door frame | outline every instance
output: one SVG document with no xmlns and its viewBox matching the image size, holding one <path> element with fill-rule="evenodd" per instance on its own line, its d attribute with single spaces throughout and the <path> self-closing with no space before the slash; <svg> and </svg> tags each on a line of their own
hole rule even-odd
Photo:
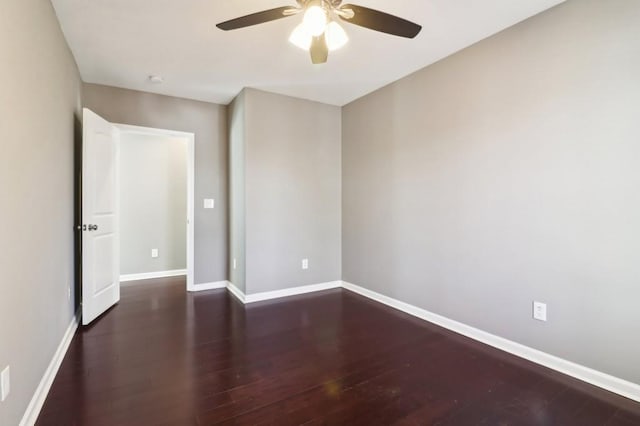
<svg viewBox="0 0 640 426">
<path fill-rule="evenodd" d="M 122 135 L 129 134 L 142 134 L 146 135 L 179 138 L 187 141 L 187 238 L 186 245 L 187 249 L 186 260 L 187 273 L 186 290 L 191 291 L 195 290 L 194 275 L 194 224 L 195 196 L 195 134 L 193 133 L 163 129 L 115 123 L 111 123 L 119 129 L 121 135 L 119 143 L 121 143 Z"/>
</svg>

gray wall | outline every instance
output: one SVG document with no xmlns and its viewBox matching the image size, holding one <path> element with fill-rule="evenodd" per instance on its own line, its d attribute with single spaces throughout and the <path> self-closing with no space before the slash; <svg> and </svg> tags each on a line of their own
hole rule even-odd
<svg viewBox="0 0 640 426">
<path fill-rule="evenodd" d="M 247 294 L 338 280 L 341 275 L 341 108 L 250 89 L 245 89 L 245 145 L 246 247 L 246 290 Z M 309 258 L 309 270 L 301 270 L 302 258 Z"/>
<path fill-rule="evenodd" d="M 2 1 L 0 20 L 0 126 L 2 137 L 0 144 L 0 268 L 0 370 L 11 365 L 11 392 L 7 400 L 0 404 L 0 425 L 17 425 L 24 413 L 75 312 L 74 297 L 73 239 L 74 203 L 74 139 L 80 127 L 80 79 L 75 62 L 63 37 L 50 2 L 38 0 Z M 71 286 L 71 298 L 67 293 Z"/>
<path fill-rule="evenodd" d="M 640 340 L 635 337 L 639 334 L 640 266 L 640 119 L 640 2 L 633 0 L 571 0 L 343 108 L 343 276 L 345 280 L 560 357 L 639 383 Z M 549 322 L 536 322 L 531 317 L 533 299 L 548 303 Z"/>
<path fill-rule="evenodd" d="M 230 191 L 229 195 L 230 201 L 230 245 L 229 249 L 230 265 L 230 281 L 242 291 L 246 292 L 245 281 L 246 249 L 245 226 L 245 130 L 246 123 L 245 116 L 245 91 L 243 90 L 234 100 L 229 107 L 228 111 L 229 117 L 229 169 Z M 234 269 L 233 262 L 234 258 L 236 265 Z"/>
<path fill-rule="evenodd" d="M 83 105 L 111 122 L 195 133 L 195 254 L 195 284 L 228 280 L 228 227 L 227 130 L 226 107 L 214 104 L 122 89 L 91 84 L 83 84 Z M 214 198 L 217 206 L 212 210 L 202 208 L 204 198 Z"/>
<path fill-rule="evenodd" d="M 123 132 L 121 137 L 119 166 L 120 172 L 120 242 L 121 274 L 131 274 L 186 269 L 186 257 L 187 179 L 187 144 L 185 139 Z M 159 257 L 151 258 L 151 252 L 154 248 L 159 250 Z"/>
</svg>

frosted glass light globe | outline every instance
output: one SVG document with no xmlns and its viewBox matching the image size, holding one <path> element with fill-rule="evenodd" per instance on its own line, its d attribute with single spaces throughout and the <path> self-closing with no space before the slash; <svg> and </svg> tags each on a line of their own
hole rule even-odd
<svg viewBox="0 0 640 426">
<path fill-rule="evenodd" d="M 329 50 L 332 51 L 339 49 L 345 45 L 349 40 L 347 35 L 343 28 L 336 22 L 332 21 L 327 27 L 325 32 L 325 36 L 327 44 Z"/>
<path fill-rule="evenodd" d="M 305 24 L 299 24 L 294 30 L 291 34 L 289 40 L 292 44 L 304 50 L 308 51 L 312 43 L 312 36 L 304 25 Z"/>
<path fill-rule="evenodd" d="M 324 33 L 327 25 L 327 16 L 326 12 L 322 7 L 317 5 L 313 5 L 308 8 L 304 14 L 303 23 L 311 35 L 317 37 Z"/>
</svg>

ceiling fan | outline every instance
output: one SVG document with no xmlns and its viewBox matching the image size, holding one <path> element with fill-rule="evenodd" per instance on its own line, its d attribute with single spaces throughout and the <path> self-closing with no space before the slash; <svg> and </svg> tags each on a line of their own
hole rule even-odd
<svg viewBox="0 0 640 426">
<path fill-rule="evenodd" d="M 348 40 L 347 34 L 339 24 L 339 20 L 377 31 L 393 35 L 413 39 L 422 30 L 421 26 L 409 21 L 380 11 L 352 4 L 342 4 L 342 0 L 297 0 L 298 6 L 287 6 L 266 10 L 230 20 L 217 24 L 218 28 L 227 31 L 243 28 L 303 13 L 303 21 L 295 28 L 288 41 L 299 47 L 310 52 L 313 65 L 327 62 L 329 52 L 338 49 L 346 44 Z"/>
</svg>

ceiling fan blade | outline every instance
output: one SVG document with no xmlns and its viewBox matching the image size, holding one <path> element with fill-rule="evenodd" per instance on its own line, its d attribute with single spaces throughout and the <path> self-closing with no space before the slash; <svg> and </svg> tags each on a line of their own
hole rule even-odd
<svg viewBox="0 0 640 426">
<path fill-rule="evenodd" d="M 313 37 L 312 42 L 310 49 L 310 53 L 313 64 L 319 64 L 326 63 L 328 59 L 328 54 L 329 52 L 325 36 L 323 33 L 321 36 Z"/>
<path fill-rule="evenodd" d="M 216 25 L 219 29 L 227 31 L 252 26 L 287 17 L 292 15 L 298 12 L 298 9 L 289 6 L 285 6 L 255 13 L 248 15 L 223 22 Z"/>
<path fill-rule="evenodd" d="M 422 28 L 421 26 L 407 20 L 379 11 L 361 6 L 350 4 L 344 4 L 339 11 L 353 11 L 353 17 L 349 17 L 349 13 L 342 13 L 338 14 L 342 20 L 362 27 L 389 34 L 407 38 L 414 38 L 418 35 Z"/>
</svg>

